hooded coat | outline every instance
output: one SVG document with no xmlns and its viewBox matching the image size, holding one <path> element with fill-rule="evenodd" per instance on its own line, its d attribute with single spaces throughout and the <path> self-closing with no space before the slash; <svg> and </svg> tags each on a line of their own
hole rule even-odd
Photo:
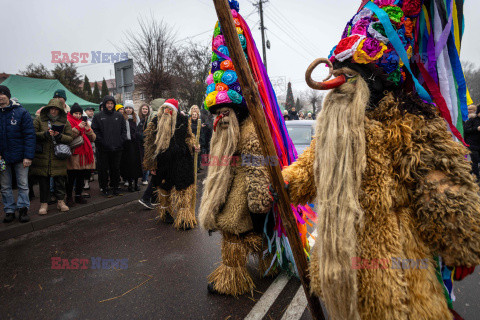
<svg viewBox="0 0 480 320">
<path fill-rule="evenodd" d="M 156 174 L 152 179 L 155 186 L 167 191 L 170 191 L 173 187 L 177 190 L 183 190 L 194 184 L 194 175 L 193 168 L 194 164 L 193 157 L 194 137 L 188 124 L 188 118 L 181 113 L 177 113 L 177 117 L 174 135 L 171 138 L 169 146 L 166 150 L 154 157 L 156 147 L 155 143 L 158 127 L 159 116 L 154 117 L 147 127 L 144 133 L 144 142 L 145 154 L 143 163 L 145 170 L 156 170 Z"/>
<path fill-rule="evenodd" d="M 51 125 L 64 125 L 63 132 L 56 137 L 55 138 L 57 143 L 66 144 L 68 145 L 73 140 L 72 135 L 72 129 L 70 124 L 67 119 L 67 115 L 59 100 L 54 100 L 52 99 L 48 105 L 42 109 L 39 116 L 34 120 L 33 124 L 35 129 L 37 144 L 41 144 L 41 152 L 35 154 L 30 171 L 30 175 L 43 176 L 67 176 L 67 159 L 61 160 L 56 158 L 54 152 L 54 146 L 52 138 L 48 133 L 49 127 L 48 125 L 49 119 L 48 115 L 50 108 L 55 108 L 59 110 L 58 119 L 53 122 L 51 120 Z"/>
<path fill-rule="evenodd" d="M 95 139 L 96 146 L 99 150 L 108 151 L 119 151 L 123 150 L 123 145 L 126 138 L 126 124 L 123 115 L 113 109 L 110 111 L 104 106 L 108 101 L 112 101 L 115 105 L 115 99 L 111 96 L 105 96 L 101 105 L 104 108 L 99 113 L 95 114 L 92 124 L 92 128 L 96 135 L 96 141 Z"/>
<path fill-rule="evenodd" d="M 20 162 L 24 159 L 33 159 L 35 155 L 36 136 L 31 117 L 27 111 L 19 104 L 11 100 L 10 99 L 10 104 L 4 108 L 0 108 L 0 156 L 4 159 L 7 164 L 11 164 Z"/>
</svg>

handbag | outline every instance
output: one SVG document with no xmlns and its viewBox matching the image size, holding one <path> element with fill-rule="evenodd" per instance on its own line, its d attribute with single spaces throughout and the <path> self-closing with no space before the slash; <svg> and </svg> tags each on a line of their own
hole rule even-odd
<svg viewBox="0 0 480 320">
<path fill-rule="evenodd" d="M 82 135 L 80 135 L 73 139 L 73 140 L 69 145 L 70 149 L 74 150 L 76 148 L 84 144 L 84 140 Z"/>
<path fill-rule="evenodd" d="M 68 159 L 72 154 L 69 146 L 65 144 L 57 143 L 54 137 L 52 135 L 52 140 L 54 147 L 54 154 L 57 159 L 62 160 Z M 51 130 L 51 128 L 52 127 L 50 121 L 48 121 L 48 126 Z"/>
</svg>

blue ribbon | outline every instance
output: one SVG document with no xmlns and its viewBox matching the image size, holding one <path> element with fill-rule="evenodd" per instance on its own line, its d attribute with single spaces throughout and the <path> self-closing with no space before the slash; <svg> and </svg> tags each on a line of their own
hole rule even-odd
<svg viewBox="0 0 480 320">
<path fill-rule="evenodd" d="M 393 27 L 391 23 L 390 19 L 387 13 L 372 2 L 368 2 L 364 7 L 369 9 L 376 14 L 383 26 L 385 30 L 387 36 L 390 41 L 398 55 L 411 75 L 414 82 L 416 90 L 421 98 L 431 103 L 432 99 L 428 93 L 419 82 L 412 72 L 409 61 L 407 53 L 397 33 Z"/>
</svg>

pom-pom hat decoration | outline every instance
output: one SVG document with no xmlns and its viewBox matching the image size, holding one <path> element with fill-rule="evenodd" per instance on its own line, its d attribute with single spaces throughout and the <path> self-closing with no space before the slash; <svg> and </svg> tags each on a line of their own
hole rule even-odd
<svg viewBox="0 0 480 320">
<path fill-rule="evenodd" d="M 468 90 L 460 61 L 460 49 L 464 28 L 463 1 L 447 0 L 443 1 L 425 0 L 364 0 L 360 9 L 346 25 L 340 41 L 331 51 L 328 61 L 319 58 L 311 64 L 307 70 L 306 79 L 309 86 L 318 90 L 332 89 L 350 80 L 349 75 L 341 75 L 332 80 L 316 82 L 311 79 L 312 70 L 320 63 L 327 63 L 330 68 L 330 77 L 333 72 L 333 64 L 337 67 L 349 66 L 356 70 L 354 65 L 359 65 L 361 70 L 368 69 L 374 76 L 380 76 L 384 88 L 391 90 L 400 89 L 408 92 L 414 89 L 421 99 L 427 102 L 436 104 L 442 116 L 448 124 L 451 132 L 462 142 L 463 123 L 468 119 L 467 106 L 472 103 Z"/>
<path fill-rule="evenodd" d="M 230 57 L 230 53 L 226 44 L 224 36 L 219 22 L 217 22 L 214 31 L 212 39 L 212 55 L 210 72 L 206 80 L 207 87 L 204 105 L 205 109 L 213 113 L 219 108 L 226 107 L 232 108 L 235 112 L 240 121 L 245 118 L 248 113 L 246 103 L 242 95 L 241 87 L 238 82 L 238 77 Z M 232 14 L 241 45 L 248 60 L 247 51 L 247 44 L 240 21 L 238 17 L 239 6 L 237 1 L 229 1 Z"/>
</svg>

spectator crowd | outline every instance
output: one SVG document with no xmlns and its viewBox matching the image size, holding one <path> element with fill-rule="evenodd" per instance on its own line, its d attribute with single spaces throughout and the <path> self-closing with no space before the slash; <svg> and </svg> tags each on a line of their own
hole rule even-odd
<svg viewBox="0 0 480 320">
<path fill-rule="evenodd" d="M 129 192 L 140 191 L 139 184 L 147 186 L 139 202 L 149 209 L 154 209 L 156 202 L 149 172 L 143 169 L 142 165 L 144 156 L 143 133 L 165 100 L 160 98 L 152 101 L 151 106 L 145 103 L 140 106 L 137 114 L 132 100 L 126 100 L 123 105 L 117 104 L 113 96 L 105 96 L 96 113 L 94 108 L 83 109 L 78 103 L 68 106 L 65 90 L 56 90 L 51 100 L 43 107 L 37 110 L 33 118 L 25 108 L 13 98 L 8 87 L 0 85 L 0 182 L 3 206 L 5 214 L 3 223 L 15 221 L 17 211 L 19 222 L 30 222 L 29 212 L 30 201 L 34 196 L 33 185 L 38 184 L 40 204 L 38 215 L 47 215 L 50 206 L 55 204 L 59 212 L 68 212 L 72 206 L 86 203 L 90 195 L 83 191 L 91 189 L 89 185 L 94 178 L 94 173 L 98 173 L 98 180 L 101 194 L 106 197 L 122 196 L 122 186 Z M 200 158 L 202 153 L 207 153 L 211 135 L 213 120 L 209 113 L 193 105 L 189 112 L 189 124 L 194 135 L 199 131 Z M 16 186 L 18 190 L 17 199 L 15 199 L 13 190 Z"/>
</svg>

